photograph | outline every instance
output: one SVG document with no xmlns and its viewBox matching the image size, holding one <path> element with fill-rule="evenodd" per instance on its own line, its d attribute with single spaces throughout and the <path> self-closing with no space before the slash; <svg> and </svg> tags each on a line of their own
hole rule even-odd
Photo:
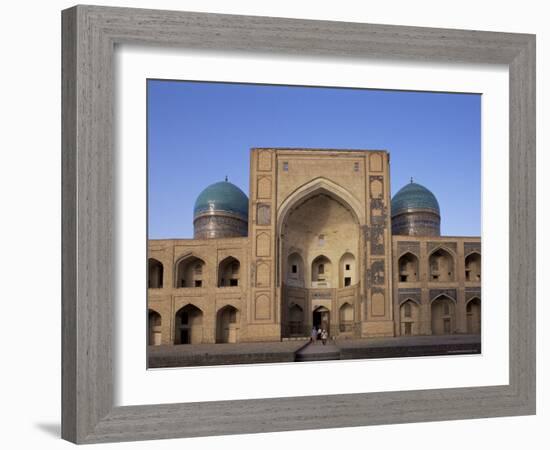
<svg viewBox="0 0 550 450">
<path fill-rule="evenodd" d="M 482 265 L 481 230 L 481 95 L 476 93 L 430 92 L 322 86 L 300 86 L 157 79 L 147 79 L 147 306 L 147 367 L 151 369 L 174 367 L 266 363 L 284 363 L 358 359 L 481 354 L 482 321 L 481 281 Z"/>
</svg>

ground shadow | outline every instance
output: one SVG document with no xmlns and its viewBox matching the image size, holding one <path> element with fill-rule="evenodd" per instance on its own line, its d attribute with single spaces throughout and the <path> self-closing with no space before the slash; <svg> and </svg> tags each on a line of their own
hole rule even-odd
<svg viewBox="0 0 550 450">
<path fill-rule="evenodd" d="M 36 427 L 45 433 L 57 438 L 61 438 L 61 424 L 59 423 L 38 423 L 37 422 Z"/>
</svg>

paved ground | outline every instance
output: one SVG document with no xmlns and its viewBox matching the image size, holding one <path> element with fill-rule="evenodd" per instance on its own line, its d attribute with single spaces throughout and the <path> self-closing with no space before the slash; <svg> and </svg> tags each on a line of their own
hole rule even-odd
<svg viewBox="0 0 550 450">
<path fill-rule="evenodd" d="M 305 340 L 261 343 L 217 344 L 206 344 L 148 347 L 149 368 L 216 365 L 288 362 L 299 361 L 316 361 L 340 359 L 355 359 L 445 355 L 458 354 L 477 354 L 481 352 L 480 335 L 453 335 L 451 336 L 426 336 L 337 340 L 328 340 L 324 347 L 320 341 L 311 343 Z"/>
<path fill-rule="evenodd" d="M 338 340 L 337 343 L 338 347 L 343 348 L 361 348 L 366 347 L 370 348 L 377 347 L 398 347 L 407 346 L 430 345 L 448 345 L 460 343 L 480 343 L 480 335 L 450 335 L 448 336 L 406 336 L 387 338 L 376 338 L 360 339 Z"/>
<path fill-rule="evenodd" d="M 295 362 L 295 353 L 308 342 L 307 341 L 291 341 L 260 343 L 214 344 L 205 344 L 166 346 L 148 346 L 148 368 L 193 366 L 206 365 L 239 364 L 285 362 Z"/>
<path fill-rule="evenodd" d="M 336 341 L 340 351 L 340 359 L 359 359 L 376 358 L 432 356 L 466 354 L 477 354 L 481 353 L 481 344 L 479 335 L 453 335 L 449 336 L 423 336 L 405 337 L 360 339 Z"/>
</svg>

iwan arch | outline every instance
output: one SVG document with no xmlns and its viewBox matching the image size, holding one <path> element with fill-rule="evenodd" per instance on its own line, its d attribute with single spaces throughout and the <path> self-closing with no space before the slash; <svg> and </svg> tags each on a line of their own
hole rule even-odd
<svg viewBox="0 0 550 450">
<path fill-rule="evenodd" d="M 196 200 L 194 211 L 195 235 L 193 239 L 148 240 L 148 266 L 149 344 L 155 345 L 278 341 L 288 339 L 307 338 L 313 325 L 325 327 L 333 339 L 351 339 L 413 335 L 479 334 L 481 327 L 481 252 L 479 237 L 441 237 L 439 231 L 440 217 L 439 204 L 431 192 L 419 184 L 409 183 L 391 199 L 389 179 L 389 153 L 379 150 L 260 149 L 251 150 L 249 198 L 233 184 L 223 181 L 207 187 Z"/>
</svg>

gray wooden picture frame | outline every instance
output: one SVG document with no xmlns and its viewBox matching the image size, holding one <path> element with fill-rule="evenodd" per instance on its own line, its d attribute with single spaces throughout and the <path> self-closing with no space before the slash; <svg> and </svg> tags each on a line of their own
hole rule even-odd
<svg viewBox="0 0 550 450">
<path fill-rule="evenodd" d="M 535 414 L 535 35 L 397 26 L 89 6 L 78 6 L 62 11 L 62 323 L 62 437 L 76 443 L 87 443 L 280 431 Z M 113 101 L 114 97 L 113 58 L 115 44 L 140 44 L 198 49 L 230 50 L 361 58 L 371 57 L 428 61 L 504 64 L 509 67 L 510 211 L 509 384 L 497 386 L 226 401 L 114 407 L 112 354 L 115 266 L 113 259 L 114 229 L 114 176 Z"/>
</svg>

